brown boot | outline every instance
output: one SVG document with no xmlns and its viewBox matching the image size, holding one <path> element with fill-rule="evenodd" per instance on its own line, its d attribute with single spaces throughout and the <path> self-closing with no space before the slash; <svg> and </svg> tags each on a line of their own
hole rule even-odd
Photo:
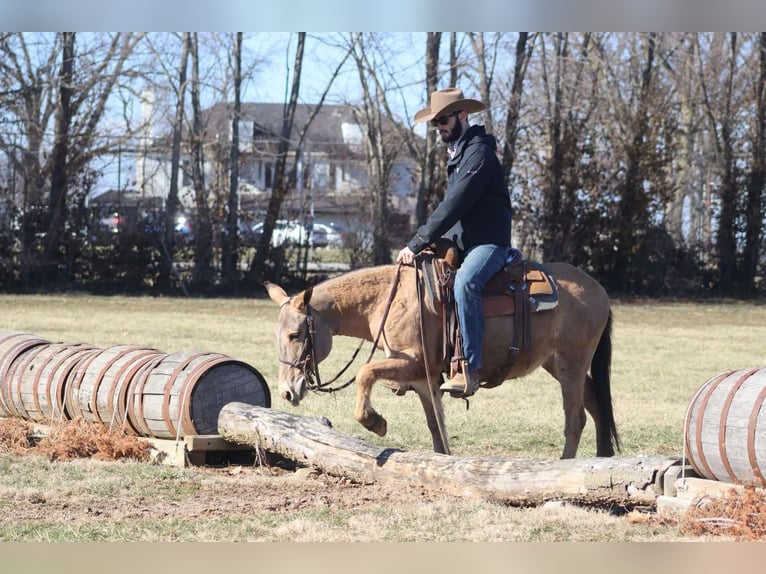
<svg viewBox="0 0 766 574">
<path fill-rule="evenodd" d="M 453 378 L 449 379 L 440 386 L 440 390 L 455 398 L 463 398 L 472 396 L 480 386 L 479 372 L 464 366 L 463 372 L 456 374 Z"/>
</svg>

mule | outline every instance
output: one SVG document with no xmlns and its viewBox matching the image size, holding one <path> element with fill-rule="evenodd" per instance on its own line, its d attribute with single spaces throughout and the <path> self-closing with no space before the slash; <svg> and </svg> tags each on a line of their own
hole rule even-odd
<svg viewBox="0 0 766 574">
<path fill-rule="evenodd" d="M 291 297 L 277 284 L 265 283 L 269 296 L 280 308 L 276 333 L 279 356 L 278 388 L 281 398 L 297 406 L 308 392 L 320 362 L 330 354 L 334 335 L 342 335 L 376 342 L 386 356 L 366 362 L 355 376 L 357 395 L 354 418 L 367 429 L 383 437 L 387 432 L 387 422 L 372 406 L 369 395 L 376 381 L 400 394 L 412 389 L 420 399 L 436 453 L 450 454 L 444 426 L 441 385 L 444 371 L 442 318 L 437 314 L 426 310 L 418 296 L 415 267 L 386 265 L 352 271 L 320 283 Z M 513 359 L 508 352 L 513 340 L 513 316 L 486 317 L 483 350 L 484 363 L 480 372 L 483 387 L 492 388 L 507 380 L 524 376 L 541 366 L 559 381 L 563 398 L 565 442 L 561 458 L 575 458 L 586 421 L 586 409 L 595 423 L 597 456 L 612 456 L 619 443 L 613 412 L 610 384 L 612 314 L 607 294 L 601 285 L 582 270 L 565 263 L 551 263 L 546 266 L 556 281 L 559 297 L 558 305 L 550 310 L 530 314 L 528 345 Z"/>
</svg>

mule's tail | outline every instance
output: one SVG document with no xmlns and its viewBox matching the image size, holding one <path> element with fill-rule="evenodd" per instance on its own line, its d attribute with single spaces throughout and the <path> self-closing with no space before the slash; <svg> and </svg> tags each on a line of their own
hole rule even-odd
<svg viewBox="0 0 766 574">
<path fill-rule="evenodd" d="M 591 363 L 591 378 L 597 401 L 597 405 L 601 426 L 600 432 L 603 436 L 599 437 L 598 444 L 611 445 L 619 451 L 621 448 L 614 418 L 610 382 L 610 375 L 612 348 L 611 342 L 612 314 L 610 309 L 607 322 L 602 333 Z"/>
</svg>

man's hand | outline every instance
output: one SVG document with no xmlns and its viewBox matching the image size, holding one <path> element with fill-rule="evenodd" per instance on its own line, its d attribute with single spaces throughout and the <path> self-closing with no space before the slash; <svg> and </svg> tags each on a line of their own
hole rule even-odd
<svg viewBox="0 0 766 574">
<path fill-rule="evenodd" d="M 398 263 L 402 263 L 408 265 L 412 264 L 414 262 L 416 255 L 411 251 L 409 247 L 405 247 L 399 251 L 396 261 Z"/>
</svg>

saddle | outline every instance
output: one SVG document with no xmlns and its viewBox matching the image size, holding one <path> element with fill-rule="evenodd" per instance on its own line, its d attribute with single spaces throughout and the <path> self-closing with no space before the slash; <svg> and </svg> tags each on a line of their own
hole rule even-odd
<svg viewBox="0 0 766 574">
<path fill-rule="evenodd" d="M 524 259 L 520 250 L 512 249 L 504 267 L 488 282 L 483 291 L 483 316 L 488 317 L 514 315 L 512 344 L 508 350 L 512 363 L 524 349 L 528 348 L 531 338 L 529 314 L 554 309 L 559 301 L 555 280 L 541 263 Z M 441 316 L 444 335 L 443 359 L 451 376 L 460 371 L 465 358 L 462 352 L 462 342 L 456 312 L 453 288 L 455 274 L 460 263 L 460 252 L 453 241 L 443 237 L 423 251 L 421 272 L 424 287 L 423 296 L 425 306 L 432 312 Z"/>
</svg>

